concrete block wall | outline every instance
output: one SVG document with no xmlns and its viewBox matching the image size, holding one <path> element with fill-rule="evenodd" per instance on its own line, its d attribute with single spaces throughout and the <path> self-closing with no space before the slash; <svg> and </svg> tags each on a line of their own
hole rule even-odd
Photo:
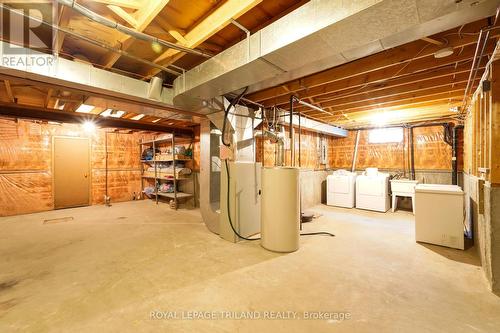
<svg viewBox="0 0 500 333">
<path fill-rule="evenodd" d="M 490 192 L 489 199 L 490 220 L 491 254 L 491 283 L 492 291 L 499 295 L 500 295 L 500 187 L 491 187 L 487 190 Z"/>
<path fill-rule="evenodd" d="M 301 170 L 300 174 L 301 196 L 301 200 L 302 210 L 308 209 L 312 207 L 326 202 L 326 181 L 328 174 L 331 174 L 331 172 L 324 170 L 317 171 L 313 170 L 309 170 Z"/>
<path fill-rule="evenodd" d="M 475 176 L 465 174 L 463 178 L 466 204 L 466 217 L 472 226 L 475 247 L 481 260 L 481 263 L 485 277 L 491 290 L 500 296 L 500 188 L 491 186 L 490 182 L 486 182 L 481 187 L 479 179 Z"/>
</svg>

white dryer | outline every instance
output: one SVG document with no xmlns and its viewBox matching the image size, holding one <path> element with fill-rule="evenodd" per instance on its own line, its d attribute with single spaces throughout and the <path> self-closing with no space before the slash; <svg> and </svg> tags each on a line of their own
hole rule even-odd
<svg viewBox="0 0 500 333">
<path fill-rule="evenodd" d="M 389 184 L 389 174 L 379 172 L 375 168 L 371 168 L 356 178 L 356 208 L 384 212 L 388 211 L 390 207 Z"/>
<path fill-rule="evenodd" d="M 355 203 L 355 191 L 356 173 L 345 171 L 347 170 L 337 170 L 327 177 L 327 205 L 349 208 L 353 208 Z"/>
</svg>

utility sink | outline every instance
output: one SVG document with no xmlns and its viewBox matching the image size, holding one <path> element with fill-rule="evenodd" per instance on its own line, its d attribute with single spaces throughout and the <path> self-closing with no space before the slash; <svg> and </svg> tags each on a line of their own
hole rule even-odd
<svg viewBox="0 0 500 333">
<path fill-rule="evenodd" d="M 401 193 L 414 194 L 415 192 L 415 187 L 418 183 L 418 181 L 416 180 L 402 179 L 392 179 L 394 180 L 390 180 L 391 184 L 391 190 L 394 194 L 394 192 Z"/>
<path fill-rule="evenodd" d="M 392 212 L 394 212 L 396 208 L 397 204 L 397 197 L 411 197 L 412 201 L 412 207 L 413 213 L 415 210 L 415 188 L 418 183 L 418 180 L 400 179 L 394 179 L 390 180 L 391 184 L 392 200 Z"/>
</svg>

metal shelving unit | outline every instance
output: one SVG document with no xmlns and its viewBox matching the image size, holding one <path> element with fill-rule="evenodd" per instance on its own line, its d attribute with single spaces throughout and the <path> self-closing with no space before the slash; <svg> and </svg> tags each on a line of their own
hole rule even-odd
<svg viewBox="0 0 500 333">
<path fill-rule="evenodd" d="M 195 206 L 194 193 L 195 189 L 193 173 L 186 177 L 178 177 L 176 174 L 176 163 L 179 161 L 187 162 L 193 160 L 193 158 L 177 158 L 177 155 L 175 151 L 176 144 L 176 137 L 175 133 L 171 133 L 169 136 L 146 141 L 141 141 L 139 144 L 142 158 L 142 153 L 146 147 L 151 147 L 153 150 L 153 160 L 141 160 L 141 189 L 144 194 L 144 180 L 153 180 L 155 190 L 154 194 L 157 205 L 159 201 L 159 197 L 162 197 L 174 200 L 176 209 L 177 209 L 179 199 L 186 199 L 193 198 L 193 206 Z M 172 158 L 157 160 L 156 155 L 156 150 L 159 145 L 163 145 L 165 144 L 171 146 L 172 154 Z M 172 177 L 159 177 L 158 168 L 158 164 L 172 162 L 173 173 Z M 178 190 L 179 181 L 193 180 L 193 193 L 182 192 Z M 162 181 L 173 182 L 173 186 L 174 192 L 170 193 L 165 192 L 161 192 L 157 189 Z M 144 164 L 154 165 L 154 176 L 144 175 Z M 191 147 L 193 143 L 193 137 L 185 137 L 185 136 L 180 139 L 189 139 Z"/>
</svg>

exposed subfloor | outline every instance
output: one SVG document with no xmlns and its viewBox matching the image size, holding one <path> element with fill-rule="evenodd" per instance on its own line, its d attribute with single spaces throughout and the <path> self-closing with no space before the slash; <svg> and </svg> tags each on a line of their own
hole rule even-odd
<svg viewBox="0 0 500 333">
<path fill-rule="evenodd" d="M 154 205 L 150 200 L 115 204 L 111 207 L 97 206 L 48 212 L 0 219 L 0 332 L 47 332 L 159 332 L 329 332 L 334 331 L 373 332 L 380 331 L 407 332 L 498 332 L 500 325 L 500 298 L 488 291 L 474 249 L 461 251 L 414 243 L 413 215 L 403 211 L 385 214 L 320 206 L 312 210 L 324 215 L 304 227 L 306 231 L 326 230 L 335 233 L 336 237 L 310 236 L 302 237 L 300 250 L 290 254 L 279 254 L 266 251 L 256 242 L 230 243 L 207 231 L 197 210 L 172 211 L 167 204 Z M 333 319 L 304 319 L 304 315 L 316 312 L 349 312 L 350 320 L 336 320 L 340 314 L 329 314 Z M 214 319 L 191 319 L 187 317 L 199 315 L 198 311 L 214 311 L 203 315 Z M 246 320 L 227 319 L 245 315 L 261 319 Z M 178 318 L 160 319 L 158 312 L 151 318 L 153 311 L 163 311 L 163 315 Z M 43 220 L 67 217 L 72 219 L 50 221 L 44 225 Z M 269 319 L 280 315 L 298 319 Z M 292 311 L 298 313 L 283 313 L 274 311 Z"/>
</svg>

